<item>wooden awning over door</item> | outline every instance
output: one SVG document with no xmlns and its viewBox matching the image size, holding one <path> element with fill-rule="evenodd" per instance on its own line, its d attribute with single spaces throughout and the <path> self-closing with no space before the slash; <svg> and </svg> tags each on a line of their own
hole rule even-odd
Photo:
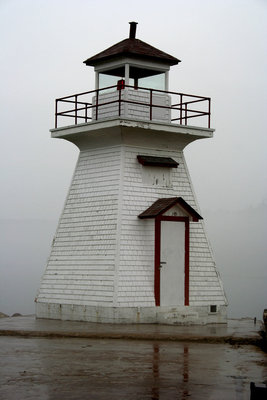
<svg viewBox="0 0 267 400">
<path fill-rule="evenodd" d="M 151 206 L 144 211 L 138 216 L 140 219 L 151 218 L 155 218 L 160 215 L 164 214 L 166 212 L 171 208 L 176 205 L 195 222 L 197 222 L 203 218 L 198 214 L 196 210 L 189 205 L 182 197 L 176 197 L 172 198 L 163 198 L 159 199 L 152 204 Z"/>
</svg>

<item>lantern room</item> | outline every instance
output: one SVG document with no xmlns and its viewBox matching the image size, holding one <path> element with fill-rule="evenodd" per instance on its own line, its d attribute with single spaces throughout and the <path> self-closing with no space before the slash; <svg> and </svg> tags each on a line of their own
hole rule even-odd
<svg viewBox="0 0 267 400">
<path fill-rule="evenodd" d="M 85 65 L 94 67 L 95 75 L 95 89 L 56 99 L 55 116 L 55 128 L 66 126 L 65 121 L 74 121 L 74 125 L 112 118 L 119 118 L 150 121 L 172 124 L 199 126 L 210 128 L 211 100 L 207 97 L 171 91 L 169 87 L 169 75 L 170 67 L 178 64 L 180 60 L 136 38 L 137 22 L 130 22 L 130 30 L 129 37 L 119 42 L 84 61 Z"/>
<path fill-rule="evenodd" d="M 100 89 L 118 84 L 123 85 L 122 81 L 128 86 L 136 88 L 141 87 L 155 89 L 164 91 L 168 91 L 169 87 L 169 74 L 170 66 L 178 64 L 180 60 L 166 53 L 161 51 L 142 41 L 136 38 L 136 32 L 137 22 L 130 22 L 130 27 L 129 38 L 122 41 L 114 45 L 92 57 L 88 58 L 84 63 L 89 66 L 93 66 L 95 70 L 95 88 Z"/>
<path fill-rule="evenodd" d="M 98 54 L 84 61 L 86 65 L 94 67 L 95 73 L 95 87 L 97 94 L 93 99 L 93 103 L 96 107 L 93 111 L 93 115 L 92 119 L 100 119 L 113 117 L 118 115 L 118 110 L 117 103 L 119 103 L 119 116 L 134 118 L 150 119 L 152 111 L 148 105 L 153 100 L 153 120 L 171 123 L 171 111 L 170 113 L 171 100 L 170 96 L 166 93 L 169 88 L 169 71 L 171 65 L 175 65 L 179 63 L 178 59 L 136 38 L 136 22 L 130 22 L 130 27 L 129 38 L 122 41 L 112 46 Z"/>
</svg>

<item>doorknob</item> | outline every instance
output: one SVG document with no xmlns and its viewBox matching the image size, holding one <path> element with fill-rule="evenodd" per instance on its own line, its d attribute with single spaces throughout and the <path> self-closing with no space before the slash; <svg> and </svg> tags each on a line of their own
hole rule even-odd
<svg viewBox="0 0 267 400">
<path fill-rule="evenodd" d="M 163 265 L 168 264 L 165 262 L 160 262 L 159 268 L 161 269 Z"/>
</svg>

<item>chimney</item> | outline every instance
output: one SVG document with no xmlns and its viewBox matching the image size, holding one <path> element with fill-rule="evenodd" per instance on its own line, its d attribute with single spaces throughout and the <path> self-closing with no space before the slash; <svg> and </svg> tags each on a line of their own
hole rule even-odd
<svg viewBox="0 0 267 400">
<path fill-rule="evenodd" d="M 138 23 L 136 22 L 129 22 L 130 26 L 129 38 L 131 39 L 135 39 L 136 31 L 136 27 Z"/>
</svg>

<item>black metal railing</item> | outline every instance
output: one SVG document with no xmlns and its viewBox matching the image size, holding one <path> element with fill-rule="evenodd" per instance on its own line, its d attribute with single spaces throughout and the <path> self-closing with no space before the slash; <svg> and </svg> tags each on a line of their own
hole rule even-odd
<svg viewBox="0 0 267 400">
<path fill-rule="evenodd" d="M 100 112 L 102 107 L 114 104 L 118 104 L 116 115 L 120 117 L 122 113 L 122 104 L 133 104 L 149 108 L 149 120 L 153 121 L 153 110 L 158 109 L 163 109 L 170 110 L 170 122 L 182 125 L 188 125 L 188 120 L 195 118 L 206 117 L 205 127 L 210 128 L 211 104 L 211 99 L 206 97 L 175 92 L 159 90 L 141 87 L 136 87 L 128 85 L 115 85 L 100 89 L 79 93 L 72 95 L 59 98 L 55 100 L 55 128 L 59 127 L 59 118 L 73 118 L 75 126 L 79 123 L 86 123 L 91 120 L 97 120 L 101 119 Z M 149 93 L 148 101 L 143 101 L 127 99 L 122 96 L 123 91 L 128 88 L 135 90 Z M 160 105 L 155 103 L 153 98 L 155 98 L 154 94 L 167 95 L 171 97 L 171 105 Z M 107 101 L 103 101 L 104 97 L 100 95 L 113 91 L 118 93 L 117 98 Z M 192 108 L 193 104 L 197 106 Z"/>
</svg>

